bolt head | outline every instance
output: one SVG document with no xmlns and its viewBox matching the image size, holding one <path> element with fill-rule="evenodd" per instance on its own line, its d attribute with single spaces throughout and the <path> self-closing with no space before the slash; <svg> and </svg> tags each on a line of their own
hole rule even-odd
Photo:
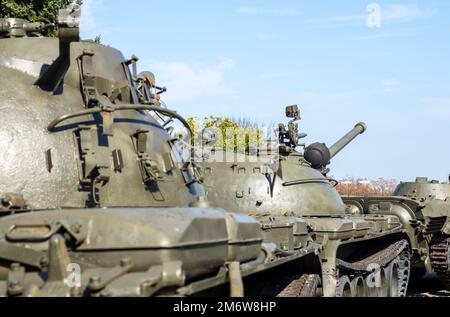
<svg viewBox="0 0 450 317">
<path fill-rule="evenodd" d="M 130 265 L 132 263 L 131 260 L 132 259 L 126 258 L 122 259 L 120 262 L 120 266 L 123 267 Z"/>
<path fill-rule="evenodd" d="M 11 270 L 14 271 L 18 271 L 21 267 L 22 266 L 18 263 L 12 263 L 11 266 Z"/>
</svg>

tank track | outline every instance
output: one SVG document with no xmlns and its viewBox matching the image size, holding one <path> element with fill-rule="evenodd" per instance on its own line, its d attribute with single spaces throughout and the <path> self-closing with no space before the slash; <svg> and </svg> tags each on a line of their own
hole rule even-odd
<svg viewBox="0 0 450 317">
<path fill-rule="evenodd" d="M 398 267 L 398 292 L 397 296 L 402 297 L 407 296 L 407 288 L 409 283 L 411 254 L 409 250 L 409 244 L 405 239 L 392 244 L 386 248 L 360 261 L 352 263 L 337 259 L 337 265 L 341 272 L 345 272 L 349 276 L 349 280 L 359 277 L 364 277 L 371 272 L 371 265 L 375 264 L 384 269 L 390 265 L 395 263 Z M 319 275 L 305 274 L 293 281 L 276 296 L 279 297 L 313 297 L 317 296 L 321 280 Z"/>
<path fill-rule="evenodd" d="M 298 279 L 293 281 L 283 290 L 276 297 L 286 298 L 301 297 L 305 298 L 306 297 L 316 297 L 317 293 L 321 280 L 319 275 L 311 274 L 304 274 Z"/>
<path fill-rule="evenodd" d="M 340 259 L 337 260 L 337 267 L 345 272 L 353 279 L 356 277 L 364 277 L 368 273 L 370 273 L 374 263 L 385 270 L 390 264 L 397 264 L 398 268 L 398 295 L 400 297 L 405 297 L 407 294 L 410 276 L 411 255 L 408 242 L 405 240 L 401 240 L 378 252 L 360 261 L 352 263 L 347 262 Z"/>
<path fill-rule="evenodd" d="M 399 269 L 399 286 L 398 284 L 399 292 L 399 296 L 402 297 L 406 297 L 408 292 L 408 287 L 411 274 L 410 269 L 411 271 L 411 254 L 409 251 L 405 251 L 397 257 L 397 262 Z"/>
<path fill-rule="evenodd" d="M 437 273 L 440 280 L 443 283 L 447 290 L 450 290 L 450 238 L 446 236 L 438 236 L 433 239 L 431 245 L 431 253 L 430 257 L 434 271 Z"/>
<path fill-rule="evenodd" d="M 360 261 L 352 263 L 347 262 L 340 259 L 337 260 L 337 267 L 353 271 L 367 272 L 370 265 L 375 264 L 379 265 L 380 267 L 384 267 L 402 254 L 408 247 L 407 241 L 403 240 L 395 243 L 377 253 L 374 254 Z"/>
</svg>

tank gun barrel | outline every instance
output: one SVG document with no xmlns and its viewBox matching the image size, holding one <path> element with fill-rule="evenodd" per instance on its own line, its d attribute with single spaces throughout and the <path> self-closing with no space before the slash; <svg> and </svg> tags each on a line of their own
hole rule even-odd
<svg viewBox="0 0 450 317">
<path fill-rule="evenodd" d="M 365 123 L 361 122 L 357 124 L 356 124 L 354 128 L 343 137 L 330 147 L 330 155 L 331 159 L 333 158 L 343 149 L 357 137 L 362 134 L 367 130 L 367 126 Z"/>
<path fill-rule="evenodd" d="M 323 143 L 316 143 L 312 144 L 305 149 L 304 156 L 305 160 L 310 163 L 313 168 L 320 170 L 325 170 L 325 167 L 330 164 L 330 160 L 336 156 L 339 152 L 351 142 L 359 135 L 364 133 L 368 129 L 365 123 L 360 122 L 349 132 L 332 146 L 329 148 Z"/>
</svg>

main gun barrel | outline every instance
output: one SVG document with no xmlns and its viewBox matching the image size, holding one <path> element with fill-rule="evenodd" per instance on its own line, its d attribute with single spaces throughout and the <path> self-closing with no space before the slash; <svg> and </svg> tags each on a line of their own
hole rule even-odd
<svg viewBox="0 0 450 317">
<path fill-rule="evenodd" d="M 330 147 L 330 155 L 331 159 L 333 158 L 344 148 L 358 136 L 363 133 L 367 130 L 367 126 L 365 123 L 361 122 L 357 124 L 356 124 L 354 128 L 343 137 Z"/>
<path fill-rule="evenodd" d="M 333 145 L 332 147 L 328 148 L 325 143 L 316 143 L 312 144 L 305 149 L 304 156 L 305 160 L 310 163 L 312 167 L 319 170 L 323 170 L 329 163 L 330 165 L 330 160 L 336 156 L 339 152 L 351 142 L 359 135 L 363 133 L 367 130 L 366 124 L 361 122 L 356 125 L 354 129 L 353 129 Z"/>
</svg>

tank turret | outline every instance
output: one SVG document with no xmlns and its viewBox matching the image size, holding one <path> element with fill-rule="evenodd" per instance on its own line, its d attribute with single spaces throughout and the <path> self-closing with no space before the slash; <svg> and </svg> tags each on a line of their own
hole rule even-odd
<svg viewBox="0 0 450 317">
<path fill-rule="evenodd" d="M 75 7 L 70 11 L 62 9 L 59 22 L 59 38 L 33 37 L 5 38 L 0 41 L 2 77 L 2 95 L 6 97 L 0 99 L 2 131 L 1 151 L 4 155 L 0 176 L 5 180 L 0 183 L 0 194 L 11 193 L 21 195 L 31 209 L 82 208 L 89 206 L 105 207 L 188 206 L 204 194 L 188 167 L 184 173 L 180 166 L 188 162 L 180 162 L 176 157 L 176 146 L 167 132 L 149 112 L 180 119 L 174 111 L 154 105 L 152 99 L 143 100 L 136 87 L 135 76 L 128 68 L 136 64 L 136 59 L 126 60 L 118 50 L 79 39 L 79 8 Z"/>
<path fill-rule="evenodd" d="M 450 183 L 442 183 L 437 180 L 430 180 L 426 177 L 417 177 L 415 182 L 403 182 L 398 185 L 393 194 L 395 196 L 403 196 L 420 199 L 425 199 L 433 197 L 436 199 L 443 200 L 450 199 Z"/>
<path fill-rule="evenodd" d="M 258 156 L 251 160 L 246 159 L 244 154 L 238 154 L 237 162 L 216 162 L 210 159 L 206 157 L 204 164 L 210 176 L 206 177 L 205 183 L 210 199 L 226 209 L 244 212 L 249 209 L 262 213 L 271 212 L 290 212 L 299 215 L 312 215 L 316 216 L 335 215 L 344 215 L 345 207 L 334 186 L 336 182 L 325 177 L 329 170 L 324 167 L 330 163 L 331 151 L 324 143 L 315 143 L 311 146 L 307 147 L 304 153 L 297 151 L 298 147 L 305 144 L 300 144 L 300 139 L 307 137 L 306 133 L 299 133 L 297 121 L 301 118 L 298 106 L 290 106 L 286 108 L 286 116 L 293 119 L 286 125 L 278 124 L 279 160 L 260 150 Z M 331 148 L 335 155 L 366 129 L 365 124 L 359 123 L 352 131 L 347 134 Z M 236 190 L 236 186 L 229 186 L 230 178 L 240 179 L 243 186 L 238 186 L 237 191 L 245 194 L 232 193 Z M 224 195 L 219 191 L 213 189 L 219 187 L 230 194 L 239 198 L 230 200 L 228 195 Z M 259 173 L 251 173 L 254 169 L 262 171 Z M 235 173 L 238 169 L 242 169 L 242 173 Z M 316 199 L 318 194 L 322 199 Z M 233 171 L 228 168 L 234 166 Z"/>
</svg>

